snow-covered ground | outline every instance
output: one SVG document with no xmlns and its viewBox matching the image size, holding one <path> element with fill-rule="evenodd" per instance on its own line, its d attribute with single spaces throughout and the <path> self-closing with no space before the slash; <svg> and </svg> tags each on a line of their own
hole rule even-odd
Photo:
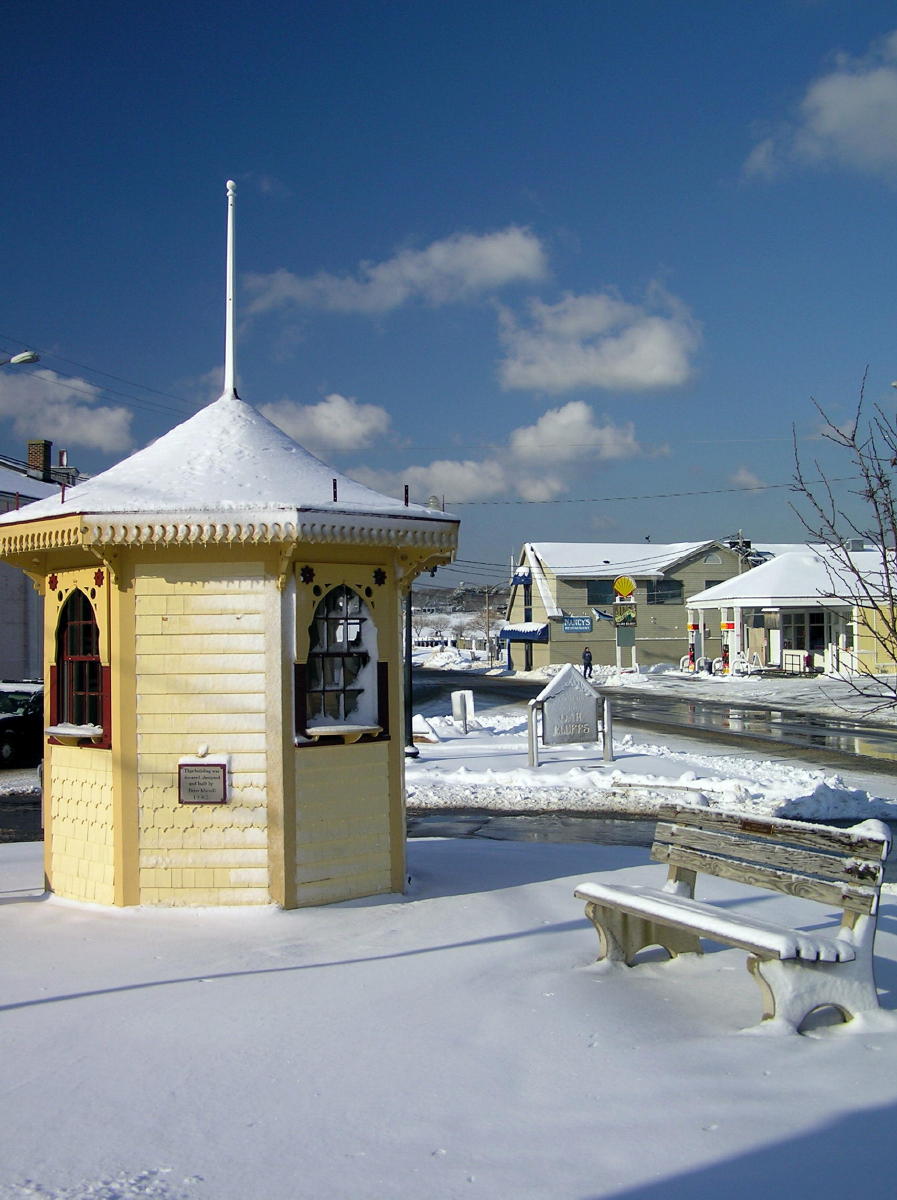
<svg viewBox="0 0 897 1200">
<path fill-rule="evenodd" d="M 290 912 L 104 910 L 42 898 L 39 844 L 1 845 L 3 955 L 0 1198 L 54 1200 L 267 1200 L 276 1196 L 365 1200 L 508 1200 L 671 1200 L 789 1194 L 835 1200 L 868 1186 L 888 1192 L 897 1085 L 897 903 L 884 902 L 877 947 L 883 1011 L 876 1019 L 817 1029 L 802 1037 L 753 1037 L 741 1032 L 760 1018 L 760 995 L 735 949 L 631 970 L 596 966 L 597 938 L 572 890 L 584 878 L 655 882 L 661 870 L 636 848 L 428 839 L 409 843 L 409 894 Z M 793 902 L 713 880 L 706 890 L 724 904 L 775 919 Z M 815 905 L 802 919 L 815 925 L 824 912 Z"/>
<path fill-rule="evenodd" d="M 802 1037 L 756 1037 L 746 1033 L 761 1017 L 760 994 L 736 949 L 629 969 L 595 964 L 597 939 L 572 891 L 583 878 L 657 883 L 664 871 L 637 847 L 435 838 L 410 841 L 408 893 L 303 910 L 109 910 L 44 898 L 39 843 L 0 845 L 0 927 L 2 931 L 0 1200 L 266 1200 L 278 1196 L 346 1200 L 600 1200 L 662 1200 L 790 1194 L 837 1200 L 870 1181 L 886 1192 L 897 1094 L 897 895 L 884 894 L 876 950 L 882 1013 L 841 1026 L 819 1024 Z M 465 737 L 441 714 L 417 721 L 436 737 L 408 767 L 410 803 L 425 810 L 453 806 L 522 810 L 650 812 L 668 798 L 752 812 L 849 819 L 897 813 L 897 779 L 860 769 L 835 775 L 785 758 L 683 739 L 646 742 L 619 728 L 613 764 L 594 746 L 554 748 L 536 771 L 527 768 L 523 708 L 480 710 Z M 821 907 L 704 878 L 702 892 L 728 908 L 815 927 L 829 919 Z M 680 687 L 747 688 L 750 684 L 686 681 Z M 805 699 L 825 685 L 808 680 L 790 683 Z"/>
<path fill-rule="evenodd" d="M 541 748 L 539 768 L 528 767 L 525 709 L 513 707 L 484 711 L 475 716 L 465 736 L 448 716 L 417 718 L 416 730 L 438 741 L 417 743 L 421 757 L 407 761 L 408 804 L 412 810 L 473 809 L 500 812 L 557 812 L 654 814 L 659 805 L 675 802 L 748 813 L 825 820 L 878 818 L 897 821 L 897 776 L 876 773 L 872 762 L 846 770 L 810 767 L 789 756 L 749 750 L 737 751 L 731 745 L 673 737 L 648 741 L 616 726 L 613 762 L 605 762 L 600 744 Z"/>
</svg>

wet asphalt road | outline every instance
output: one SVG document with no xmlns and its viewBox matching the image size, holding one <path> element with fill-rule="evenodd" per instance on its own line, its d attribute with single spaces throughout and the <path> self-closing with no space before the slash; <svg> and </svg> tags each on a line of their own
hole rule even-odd
<svg viewBox="0 0 897 1200">
<path fill-rule="evenodd" d="M 631 689 L 603 689 L 612 697 L 614 719 L 628 726 L 635 725 L 646 730 L 706 740 L 708 735 L 725 743 L 756 748 L 772 744 L 780 755 L 792 755 L 811 765 L 838 765 L 855 769 L 862 764 L 884 774 L 897 774 L 897 731 L 853 720 L 840 720 L 778 707 L 693 701 L 664 696 L 657 693 L 634 695 Z M 413 677 L 413 708 L 443 700 L 447 711 L 452 690 L 472 688 L 476 706 L 488 708 L 508 704 L 524 704 L 539 693 L 544 684 L 504 677 L 474 675 L 461 671 L 433 671 L 416 667 Z"/>
</svg>

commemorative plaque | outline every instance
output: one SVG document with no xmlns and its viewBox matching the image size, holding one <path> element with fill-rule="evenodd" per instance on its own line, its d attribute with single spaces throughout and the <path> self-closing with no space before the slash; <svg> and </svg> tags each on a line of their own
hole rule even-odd
<svg viewBox="0 0 897 1200">
<path fill-rule="evenodd" d="M 199 762 L 195 763 L 178 763 L 178 798 L 180 804 L 219 804 L 227 802 L 227 768 L 225 763 Z"/>
</svg>

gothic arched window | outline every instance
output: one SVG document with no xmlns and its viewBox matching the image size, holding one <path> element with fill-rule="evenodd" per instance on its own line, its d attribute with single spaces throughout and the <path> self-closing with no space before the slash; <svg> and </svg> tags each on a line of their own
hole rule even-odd
<svg viewBox="0 0 897 1200">
<path fill-rule="evenodd" d="M 296 665 L 296 732 L 300 737 L 317 736 L 315 730 L 321 730 L 323 736 L 339 736 L 339 726 L 364 728 L 366 735 L 388 736 L 386 664 L 378 661 L 376 624 L 367 605 L 355 591 L 343 584 L 326 592 L 316 607 L 309 628 L 309 649 L 306 663 Z"/>
<path fill-rule="evenodd" d="M 99 632 L 93 608 L 87 596 L 77 588 L 71 593 L 61 611 L 57 629 L 55 707 L 53 719 L 56 724 L 89 725 L 104 726 L 104 695 L 105 673 L 101 664 L 99 649 Z"/>
<path fill-rule="evenodd" d="M 364 703 L 366 691 L 374 681 L 371 647 L 375 632 L 368 610 L 358 594 L 343 585 L 328 592 L 318 605 L 310 629 L 310 640 L 306 679 L 307 715 L 310 724 L 317 722 L 335 722 L 372 723 L 375 713 L 374 705 Z"/>
</svg>

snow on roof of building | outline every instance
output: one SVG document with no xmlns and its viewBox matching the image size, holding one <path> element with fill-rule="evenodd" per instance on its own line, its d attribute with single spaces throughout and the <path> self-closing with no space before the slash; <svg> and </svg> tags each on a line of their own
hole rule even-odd
<svg viewBox="0 0 897 1200">
<path fill-rule="evenodd" d="M 37 479 L 25 473 L 0 464 L 0 492 L 10 495 L 18 495 L 22 497 L 23 501 L 40 499 L 58 494 L 60 489 L 58 484 Z"/>
<path fill-rule="evenodd" d="M 814 547 L 806 541 L 797 543 L 777 543 L 753 542 L 748 553 L 760 554 L 769 557 L 773 556 L 777 557 L 789 552 L 806 552 Z"/>
<path fill-rule="evenodd" d="M 123 514 L 208 513 L 291 510 L 365 514 L 456 523 L 456 517 L 415 505 L 407 505 L 354 481 L 315 457 L 237 395 L 227 393 L 146 447 L 98 475 L 66 491 L 64 500 L 56 484 L 51 488 L 53 494 L 18 511 L 0 516 L 0 523 L 81 514 Z"/>
<path fill-rule="evenodd" d="M 844 574 L 832 552 L 822 547 L 814 549 L 805 546 L 802 550 L 787 551 L 747 571 L 688 598 L 686 602 L 692 608 L 711 608 L 728 605 L 751 607 L 842 606 L 846 601 L 839 598 L 854 590 L 842 581 Z M 881 571 L 881 552 L 868 550 L 850 553 L 850 560 L 868 581 L 873 592 L 876 575 Z"/>
<path fill-rule="evenodd" d="M 627 574 L 641 577 L 661 575 L 685 559 L 717 545 L 713 538 L 705 541 L 658 544 L 646 542 L 636 543 L 597 543 L 543 542 L 530 544 L 532 549 L 544 565 L 558 577 L 571 578 L 607 578 Z"/>
</svg>

